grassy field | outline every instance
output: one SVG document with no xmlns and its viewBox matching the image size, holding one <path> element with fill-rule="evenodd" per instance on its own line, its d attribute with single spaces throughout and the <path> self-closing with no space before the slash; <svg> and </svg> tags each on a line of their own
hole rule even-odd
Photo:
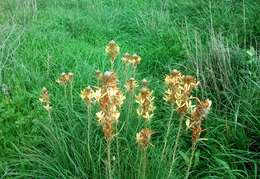
<svg viewBox="0 0 260 179">
<path fill-rule="evenodd" d="M 201 135 L 202 140 L 197 143 L 190 171 L 189 178 L 258 178 L 260 174 L 260 58 L 260 0 L 173 0 L 144 0 L 131 1 L 105 0 L 0 0 L 0 7 L 0 178 L 156 178 L 184 178 L 191 156 L 191 131 L 183 127 L 178 145 L 174 166 L 172 166 L 172 157 L 178 131 L 179 115 L 175 110 L 171 119 L 172 106 L 163 100 L 166 87 L 164 83 L 165 75 L 174 69 L 195 77 L 200 81 L 199 87 L 191 94 L 204 100 L 208 98 L 212 100 L 211 110 L 202 125 L 203 131 Z M 115 40 L 120 47 L 120 56 L 116 59 L 114 68 L 120 80 L 119 87 L 123 91 L 126 78 L 126 68 L 121 62 L 121 58 L 125 52 L 137 53 L 142 59 L 136 70 L 136 79 L 140 82 L 143 78 L 147 79 L 149 88 L 154 91 L 154 101 L 156 108 L 149 124 L 154 133 L 145 155 L 135 141 L 135 135 L 143 124 L 136 113 L 137 103 L 133 103 L 131 96 L 124 92 L 126 99 L 120 111 L 119 130 L 111 145 L 111 162 L 107 158 L 107 147 L 102 130 L 96 119 L 95 114 L 100 109 L 95 104 L 89 113 L 80 97 L 80 92 L 85 86 L 97 86 L 95 71 L 99 70 L 103 72 L 110 70 L 110 62 L 104 50 L 110 40 Z M 74 72 L 73 83 L 65 89 L 55 82 L 61 72 Z M 52 106 L 51 115 L 45 110 L 39 100 L 42 87 L 48 88 Z M 167 129 L 170 120 L 171 127 L 167 136 Z M 164 142 L 167 137 L 168 144 L 164 148 Z M 109 162 L 112 170 L 107 172 Z M 164 159 L 161 158 L 163 149 L 165 153 Z M 130 78 L 131 70 L 127 74 Z"/>
</svg>

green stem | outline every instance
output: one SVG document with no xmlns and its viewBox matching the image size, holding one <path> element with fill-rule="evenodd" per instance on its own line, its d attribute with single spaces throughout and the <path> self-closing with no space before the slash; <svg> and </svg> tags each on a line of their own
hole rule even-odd
<svg viewBox="0 0 260 179">
<path fill-rule="evenodd" d="M 147 159 L 147 155 L 146 148 L 145 148 L 142 153 L 142 177 L 140 178 L 145 179 L 146 177 L 146 173 Z"/>
<path fill-rule="evenodd" d="M 118 163 L 117 161 L 118 167 L 118 172 L 120 175 L 120 154 L 119 150 L 120 152 L 119 145 L 119 135 L 118 131 L 119 133 L 118 128 L 118 124 L 116 124 L 116 132 L 117 136 L 116 134 L 116 140 L 117 154 L 117 159 Z"/>
<path fill-rule="evenodd" d="M 172 162 L 170 168 L 169 175 L 168 173 L 168 178 L 170 177 L 173 170 L 173 167 L 175 163 L 176 159 L 176 154 L 178 146 L 179 140 L 181 133 L 182 126 L 183 120 L 183 116 L 181 116 L 179 124 L 178 132 L 176 138 L 175 144 L 173 149 Z"/>
<path fill-rule="evenodd" d="M 193 143 L 192 147 L 192 151 L 191 156 L 190 158 L 188 167 L 186 172 L 185 179 L 188 179 L 190 174 L 190 170 L 192 165 L 193 158 L 195 153 L 196 145 L 196 143 Z"/>
<path fill-rule="evenodd" d="M 92 160 L 92 159 L 90 147 L 90 135 L 91 131 L 90 133 L 91 127 L 91 106 L 89 105 L 87 106 L 88 114 L 88 122 L 87 137 L 87 143 L 89 155 L 91 162 Z"/>
<path fill-rule="evenodd" d="M 73 111 L 73 84 L 71 82 L 70 87 L 70 99 L 71 97 L 70 101 L 71 99 L 71 106 Z"/>
<path fill-rule="evenodd" d="M 168 140 L 167 141 L 170 131 L 172 124 L 171 126 L 173 114 L 174 112 L 174 108 L 172 107 L 170 118 L 168 122 L 167 127 L 166 135 L 164 140 L 164 144 L 161 156 L 161 162 L 163 160 L 164 156 L 164 152 L 165 152 Z"/>
<path fill-rule="evenodd" d="M 112 174 L 111 159 L 111 141 L 112 140 L 108 139 L 107 144 L 107 166 L 108 178 L 111 179 L 112 179 Z"/>
</svg>

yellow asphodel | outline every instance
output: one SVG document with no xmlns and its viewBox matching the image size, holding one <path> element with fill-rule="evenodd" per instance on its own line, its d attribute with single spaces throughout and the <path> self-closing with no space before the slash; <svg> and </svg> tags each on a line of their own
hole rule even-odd
<svg viewBox="0 0 260 179">
<path fill-rule="evenodd" d="M 56 81 L 58 84 L 62 85 L 66 85 L 72 81 L 74 76 L 75 75 L 71 72 L 69 72 L 67 73 L 63 72 L 63 74 L 62 72 Z"/>
<path fill-rule="evenodd" d="M 152 118 L 154 110 L 155 110 L 154 102 L 153 91 L 150 90 L 147 86 L 147 82 L 144 78 L 143 82 L 143 86 L 140 91 L 140 92 L 136 97 L 136 101 L 139 105 L 137 109 L 137 113 L 140 117 L 144 118 L 145 121 L 148 121 Z"/>
<path fill-rule="evenodd" d="M 49 113 L 51 109 L 50 100 L 50 99 L 48 91 L 46 87 L 43 87 L 42 91 L 41 92 L 40 97 L 39 99 L 45 109 L 46 109 Z"/>
<path fill-rule="evenodd" d="M 111 59 L 111 63 L 115 63 L 114 62 L 120 51 L 120 48 L 117 43 L 113 40 L 111 40 L 107 45 L 105 49 L 105 50 L 107 54 Z"/>
</svg>

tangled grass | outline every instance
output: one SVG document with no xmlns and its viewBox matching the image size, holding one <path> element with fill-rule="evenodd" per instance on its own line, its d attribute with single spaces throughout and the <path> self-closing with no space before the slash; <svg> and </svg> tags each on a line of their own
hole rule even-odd
<svg viewBox="0 0 260 179">
<path fill-rule="evenodd" d="M 260 72 L 259 59 L 259 3 L 252 0 L 238 2 L 228 1 L 189 0 L 177 1 L 87 1 L 83 0 L 69 1 L 2 0 L 0 4 L 0 75 L 0 172 L 1 178 L 170 178 L 257 178 L 259 174 L 259 151 L 260 85 L 259 76 Z M 212 100 L 212 107 L 207 117 L 206 116 Z M 110 39 L 117 40 L 107 44 Z"/>
</svg>

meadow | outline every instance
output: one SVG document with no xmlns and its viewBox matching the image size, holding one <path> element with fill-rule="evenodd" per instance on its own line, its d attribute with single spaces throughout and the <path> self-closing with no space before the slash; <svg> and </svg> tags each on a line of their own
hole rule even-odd
<svg viewBox="0 0 260 179">
<path fill-rule="evenodd" d="M 260 174 L 260 40 L 260 0 L 254 0 L 149 0 L 124 1 L 112 0 L 0 0 L 0 178 L 127 178 L 231 178 L 259 178 Z"/>
</svg>

